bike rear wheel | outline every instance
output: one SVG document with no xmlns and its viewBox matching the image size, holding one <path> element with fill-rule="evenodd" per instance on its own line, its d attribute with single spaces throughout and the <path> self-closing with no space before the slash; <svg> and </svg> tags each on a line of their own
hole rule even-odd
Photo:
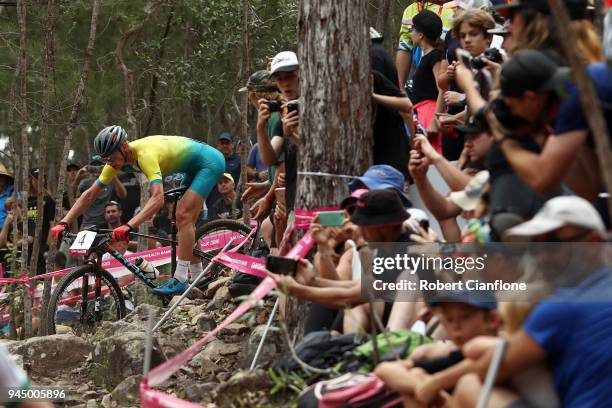
<svg viewBox="0 0 612 408">
<path fill-rule="evenodd" d="M 234 242 L 241 238 L 247 237 L 251 231 L 251 227 L 239 221 L 233 220 L 216 220 L 207 223 L 198 229 L 196 233 L 195 249 L 204 252 L 206 256 L 202 257 L 199 253 L 193 253 L 202 259 L 203 267 L 206 268 L 214 256 L 218 254 L 223 247 L 228 243 L 232 236 L 235 238 Z M 198 289 L 205 290 L 210 283 L 222 276 L 225 266 L 218 264 L 212 266 L 208 272 L 197 285 Z M 250 251 L 254 238 L 252 238 L 242 246 L 238 252 L 243 253 Z M 238 244 L 232 243 L 232 248 Z"/>
<path fill-rule="evenodd" d="M 117 321 L 126 316 L 125 300 L 117 281 L 109 272 L 103 269 L 97 270 L 94 265 L 89 264 L 77 268 L 63 277 L 59 282 L 53 292 L 47 309 L 46 322 L 47 334 L 55 334 L 58 325 L 69 326 L 77 337 L 95 333 L 98 327 L 105 321 Z"/>
</svg>

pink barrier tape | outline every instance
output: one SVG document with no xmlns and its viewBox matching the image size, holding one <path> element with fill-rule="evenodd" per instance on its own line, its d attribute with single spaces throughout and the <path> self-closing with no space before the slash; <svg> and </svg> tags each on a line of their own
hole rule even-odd
<svg viewBox="0 0 612 408">
<path fill-rule="evenodd" d="M 257 286 L 248 299 L 242 303 L 221 323 L 216 328 L 186 350 L 177 356 L 154 368 L 150 373 L 148 379 L 148 386 L 154 387 L 158 386 L 176 372 L 194 356 L 200 351 L 200 349 L 225 327 L 237 319 L 256 304 L 260 300 L 268 294 L 276 285 L 274 281 L 271 277 L 267 277 Z M 141 393 L 141 402 L 143 397 Z"/>
<path fill-rule="evenodd" d="M 242 243 L 246 241 L 246 237 L 239 232 L 227 231 L 219 231 L 212 234 L 208 235 L 203 239 L 199 241 L 200 246 L 200 250 L 205 252 L 215 250 L 222 249 L 229 240 L 233 238 L 235 244 L 241 245 Z"/>
<path fill-rule="evenodd" d="M 305 257 L 314 245 L 315 242 L 310 232 L 307 232 L 296 244 L 285 256 L 289 258 Z"/>
<path fill-rule="evenodd" d="M 141 405 L 144 408 L 201 408 L 201 406 L 172 396 L 149 388 L 146 383 L 146 379 L 143 379 L 140 385 Z"/>
<path fill-rule="evenodd" d="M 212 260 L 222 264 L 234 270 L 257 277 L 265 278 L 268 276 L 265 270 L 265 260 L 247 255 L 228 252 L 221 252 Z"/>
</svg>

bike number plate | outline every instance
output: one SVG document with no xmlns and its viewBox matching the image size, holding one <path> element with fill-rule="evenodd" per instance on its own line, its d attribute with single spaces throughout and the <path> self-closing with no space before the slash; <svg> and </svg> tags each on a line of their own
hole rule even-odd
<svg viewBox="0 0 612 408">
<path fill-rule="evenodd" d="M 87 253 L 90 248 L 96 237 L 96 232 L 90 231 L 82 231 L 77 234 L 77 236 L 75 240 L 69 249 L 69 254 L 74 255 L 83 255 L 87 254 Z"/>
</svg>

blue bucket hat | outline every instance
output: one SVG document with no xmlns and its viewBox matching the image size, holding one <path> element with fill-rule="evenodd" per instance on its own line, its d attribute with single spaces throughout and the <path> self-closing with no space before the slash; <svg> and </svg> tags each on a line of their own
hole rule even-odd
<svg viewBox="0 0 612 408">
<path fill-rule="evenodd" d="M 403 174 L 394 168 L 388 165 L 375 165 L 368 168 L 364 175 L 353 180 L 349 185 L 349 190 L 352 192 L 364 186 L 370 190 L 387 189 L 391 188 L 397 191 L 405 207 L 412 207 L 412 204 L 408 197 L 404 192 L 404 178 Z"/>
</svg>

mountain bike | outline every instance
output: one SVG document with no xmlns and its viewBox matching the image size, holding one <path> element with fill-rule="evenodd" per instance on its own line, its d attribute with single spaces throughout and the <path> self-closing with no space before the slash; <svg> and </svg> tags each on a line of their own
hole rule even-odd
<svg viewBox="0 0 612 408">
<path fill-rule="evenodd" d="M 111 230 L 89 230 L 96 234 L 85 256 L 86 262 L 62 277 L 53 291 L 46 313 L 46 328 L 48 334 L 55 334 L 57 324 L 70 326 L 76 335 L 92 333 L 105 321 L 118 321 L 127 315 L 125 296 L 122 290 L 126 283 L 121 284 L 111 273 L 102 267 L 102 258 L 105 253 L 115 259 L 129 271 L 128 278 L 133 274 L 151 290 L 158 286 L 156 279 L 128 260 L 112 246 Z M 250 227 L 238 221 L 230 220 L 215 220 L 207 223 L 196 231 L 196 239 L 193 254 L 201 259 L 206 268 L 220 250 L 233 240 L 231 247 L 246 240 L 239 251 L 248 252 L 253 241 Z M 144 234 L 129 232 L 132 235 L 168 242 L 172 245 L 172 258 L 176 257 L 176 212 L 174 209 L 171 220 L 172 230 L 170 239 Z M 202 289 L 221 275 L 224 270 L 223 266 L 215 263 L 208 268 L 208 273 L 201 278 L 197 286 Z M 186 188 L 181 187 L 167 191 L 164 195 L 178 202 Z M 61 236 L 68 244 L 72 244 L 79 234 L 65 233 Z M 170 299 L 155 294 L 161 299 L 163 304 L 167 305 Z"/>
</svg>

